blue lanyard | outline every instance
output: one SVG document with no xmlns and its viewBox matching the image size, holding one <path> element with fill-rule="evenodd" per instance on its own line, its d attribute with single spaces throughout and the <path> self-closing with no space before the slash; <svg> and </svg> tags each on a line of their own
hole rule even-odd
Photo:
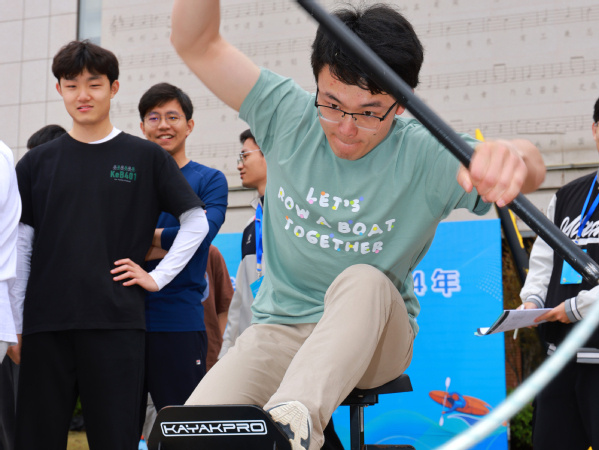
<svg viewBox="0 0 599 450">
<path fill-rule="evenodd" d="M 256 247 L 257 271 L 260 275 L 262 271 L 263 244 L 262 237 L 262 223 L 263 213 L 261 204 L 259 203 L 256 210 L 255 223 L 255 237 Z"/>
<path fill-rule="evenodd" d="M 585 216 L 585 211 L 589 203 L 593 189 L 597 180 L 597 176 L 596 174 L 591 186 L 583 207 L 581 214 L 581 218 L 579 227 L 577 235 L 577 238 L 580 238 L 584 227 L 596 209 L 599 203 L 599 193 L 596 197 L 589 210 Z"/>
</svg>

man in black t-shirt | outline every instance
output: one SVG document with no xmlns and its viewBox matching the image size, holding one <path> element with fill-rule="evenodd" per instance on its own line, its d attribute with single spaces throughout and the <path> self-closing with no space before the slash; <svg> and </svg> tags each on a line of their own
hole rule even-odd
<svg viewBox="0 0 599 450">
<path fill-rule="evenodd" d="M 73 128 L 60 138 L 29 151 L 16 166 L 23 206 L 19 234 L 21 260 L 30 262 L 30 267 L 17 280 L 17 291 L 24 295 L 21 366 L 17 404 L 16 450 L 65 448 L 70 420 L 77 395 L 81 398 L 90 449 L 133 450 L 138 444 L 139 405 L 143 383 L 145 334 L 144 301 L 146 291 L 157 291 L 172 280 L 198 248 L 208 229 L 202 202 L 193 191 L 170 156 L 157 145 L 114 129 L 109 117 L 110 102 L 119 89 L 117 60 L 113 53 L 87 41 L 73 41 L 62 48 L 54 57 L 52 70 L 58 81 L 56 86 L 73 121 Z M 167 257 L 149 274 L 141 266 L 152 241 L 155 224 L 161 211 L 168 211 L 181 221 L 181 229 Z"/>
</svg>

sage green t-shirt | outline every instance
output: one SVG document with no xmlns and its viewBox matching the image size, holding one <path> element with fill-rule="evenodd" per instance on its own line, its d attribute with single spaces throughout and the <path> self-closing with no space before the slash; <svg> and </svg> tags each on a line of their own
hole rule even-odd
<svg viewBox="0 0 599 450">
<path fill-rule="evenodd" d="M 254 323 L 289 324 L 318 322 L 323 313 L 325 292 L 337 275 L 350 266 L 357 264 L 369 264 L 384 272 L 399 290 L 405 302 L 415 334 L 418 330 L 416 320 L 420 307 L 413 290 L 412 272 L 430 247 L 438 223 L 455 208 L 466 208 L 478 214 L 485 214 L 491 208 L 474 193 L 468 194 L 455 181 L 459 163 L 417 120 L 396 117 L 387 137 L 364 157 L 355 161 L 341 159 L 334 155 L 319 122 L 313 94 L 306 92 L 292 80 L 262 69 L 260 78 L 241 106 L 240 117 L 248 123 L 267 160 L 267 180 L 263 224 L 264 251 L 269 267 L 252 307 Z M 473 146 L 475 139 L 465 136 Z"/>
</svg>

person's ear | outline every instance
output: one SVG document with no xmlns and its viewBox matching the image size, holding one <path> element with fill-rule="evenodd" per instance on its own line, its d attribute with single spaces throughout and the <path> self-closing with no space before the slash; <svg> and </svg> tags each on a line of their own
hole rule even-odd
<svg viewBox="0 0 599 450">
<path fill-rule="evenodd" d="M 395 115 L 400 115 L 404 113 L 406 109 L 405 107 L 399 104 L 398 103 L 395 113 Z"/>
<path fill-rule="evenodd" d="M 111 88 L 111 99 L 114 98 L 120 87 L 120 84 L 118 80 L 115 80 L 111 85 L 110 90 Z"/>
<path fill-rule="evenodd" d="M 189 119 L 187 122 L 188 127 L 186 132 L 186 136 L 190 136 L 188 135 L 193 131 L 195 124 L 195 123 L 193 119 Z"/>
</svg>

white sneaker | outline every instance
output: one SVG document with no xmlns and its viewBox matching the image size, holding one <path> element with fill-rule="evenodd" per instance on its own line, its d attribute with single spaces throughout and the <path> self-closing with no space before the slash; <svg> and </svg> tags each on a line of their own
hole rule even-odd
<svg viewBox="0 0 599 450">
<path fill-rule="evenodd" d="M 268 410 L 272 418 L 279 426 L 287 436 L 291 444 L 292 450 L 308 450 L 310 443 L 310 437 L 312 425 L 311 418 L 308 409 L 301 403 L 297 401 L 292 401 L 279 404 Z"/>
</svg>

